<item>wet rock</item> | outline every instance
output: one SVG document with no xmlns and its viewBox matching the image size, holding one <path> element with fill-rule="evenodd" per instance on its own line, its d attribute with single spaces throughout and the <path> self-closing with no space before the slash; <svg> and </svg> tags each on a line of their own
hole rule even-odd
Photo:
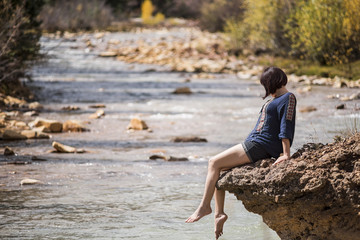
<svg viewBox="0 0 360 240">
<path fill-rule="evenodd" d="M 106 52 L 102 52 L 98 55 L 101 57 L 116 57 L 118 55 L 117 52 L 111 51 L 104 51 Z"/>
<path fill-rule="evenodd" d="M 40 131 L 30 130 L 23 130 L 22 132 L 21 130 L 21 135 L 25 136 L 28 139 L 49 139 L 50 137 L 51 136 L 47 134 Z"/>
<path fill-rule="evenodd" d="M 132 118 L 128 126 L 127 127 L 128 130 L 145 130 L 149 129 L 147 125 L 144 121 L 139 118 Z"/>
<path fill-rule="evenodd" d="M 173 91 L 173 94 L 192 94 L 192 92 L 189 87 L 180 87 L 176 89 Z"/>
<path fill-rule="evenodd" d="M 77 149 L 73 147 L 59 143 L 59 142 L 54 141 L 52 144 L 53 147 L 55 148 L 56 152 L 61 153 L 83 153 L 86 151 L 82 149 Z"/>
<path fill-rule="evenodd" d="M 312 87 L 310 86 L 305 86 L 307 87 L 300 88 L 299 87 L 296 91 L 301 94 L 302 93 L 306 93 L 311 91 L 312 89 Z"/>
<path fill-rule="evenodd" d="M 155 154 L 156 155 L 152 155 L 148 158 L 151 160 L 155 160 L 159 159 L 166 160 L 167 158 L 167 157 L 163 155 L 159 155 Z"/>
<path fill-rule="evenodd" d="M 73 120 L 69 120 L 63 123 L 63 131 L 66 132 L 82 132 L 89 131 L 89 129 L 88 129 L 83 125 L 81 121 Z"/>
<path fill-rule="evenodd" d="M 23 116 L 31 117 L 36 116 L 40 115 L 39 114 L 38 112 L 34 111 L 28 111 L 24 113 Z"/>
<path fill-rule="evenodd" d="M 67 111 L 75 111 L 80 110 L 80 107 L 76 106 L 68 106 L 61 108 L 62 110 Z"/>
<path fill-rule="evenodd" d="M 105 114 L 104 110 L 100 109 L 98 109 L 95 113 L 89 116 L 90 119 L 98 119 L 104 116 L 105 116 Z"/>
<path fill-rule="evenodd" d="M 336 88 L 340 88 L 347 87 L 347 84 L 345 80 L 338 78 L 340 77 L 335 77 L 334 80 L 333 87 Z"/>
<path fill-rule="evenodd" d="M 4 156 L 11 156 L 15 155 L 15 153 L 10 147 L 6 146 L 4 150 Z"/>
<path fill-rule="evenodd" d="M 173 142 L 207 142 L 207 139 L 198 137 L 176 137 L 171 140 Z"/>
<path fill-rule="evenodd" d="M 359 100 L 360 98 L 360 92 L 352 94 L 349 98 L 351 99 L 349 100 Z"/>
<path fill-rule="evenodd" d="M 316 111 L 318 109 L 316 107 L 312 106 L 308 106 L 300 108 L 300 110 L 299 111 L 303 113 L 308 112 Z"/>
<path fill-rule="evenodd" d="M 161 159 L 165 161 L 188 161 L 188 158 L 184 157 L 176 157 L 172 156 L 158 155 L 152 155 L 148 158 L 151 160 L 154 160 Z"/>
<path fill-rule="evenodd" d="M 102 104 L 97 104 L 93 105 L 90 105 L 89 108 L 106 108 L 106 105 Z"/>
<path fill-rule="evenodd" d="M 345 109 L 345 104 L 340 104 L 336 106 L 336 109 Z"/>
<path fill-rule="evenodd" d="M 28 108 L 32 110 L 39 110 L 43 109 L 43 106 L 38 102 L 33 102 L 28 104 Z"/>
<path fill-rule="evenodd" d="M 235 168 L 224 173 L 217 182 L 217 187 L 232 193 L 243 203 L 247 210 L 261 215 L 265 223 L 271 228 L 277 232 L 281 239 L 318 239 L 351 240 L 358 238 L 360 231 L 360 200 L 359 196 L 360 176 L 360 133 L 346 139 L 325 145 L 319 144 L 309 144 L 292 159 L 272 167 L 273 160 L 267 159 Z"/>
<path fill-rule="evenodd" d="M 29 185 L 42 184 L 42 182 L 38 180 L 34 179 L 26 178 L 22 180 L 21 179 L 20 185 Z"/>
<path fill-rule="evenodd" d="M 9 96 L 6 96 L 3 101 L 7 106 L 14 107 L 22 107 L 26 105 L 28 103 L 24 100 Z"/>
<path fill-rule="evenodd" d="M 3 132 L 2 139 L 7 140 L 23 140 L 27 139 L 27 137 L 23 135 L 18 131 L 9 129 L 7 129 Z"/>
<path fill-rule="evenodd" d="M 36 120 L 30 123 L 29 122 L 29 126 L 36 127 L 45 127 L 50 132 L 54 133 L 61 132 L 62 130 L 62 123 L 58 121 L 54 120 L 51 120 L 38 118 Z"/>
<path fill-rule="evenodd" d="M 47 161 L 47 159 L 36 156 L 32 156 L 31 159 L 33 161 Z"/>
</svg>

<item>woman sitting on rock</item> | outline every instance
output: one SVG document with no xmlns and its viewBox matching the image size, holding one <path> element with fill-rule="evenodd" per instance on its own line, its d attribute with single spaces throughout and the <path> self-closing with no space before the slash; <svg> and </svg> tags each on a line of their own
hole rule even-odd
<svg viewBox="0 0 360 240">
<path fill-rule="evenodd" d="M 287 80 L 287 76 L 281 69 L 274 67 L 268 67 L 263 72 L 261 76 L 260 81 L 266 92 L 263 99 L 270 95 L 273 97 L 263 105 L 260 115 L 255 127 L 243 143 L 230 148 L 214 157 L 209 160 L 208 170 L 203 198 L 198 208 L 186 221 L 188 223 L 194 222 L 211 213 L 212 211 L 210 204 L 215 191 L 215 235 L 217 240 L 223 233 L 223 226 L 228 217 L 224 212 L 224 205 L 225 191 L 216 189 L 215 186 L 220 174 L 220 171 L 225 170 L 242 165 L 255 162 L 259 160 L 273 157 L 276 158 L 275 165 L 290 158 L 290 147 L 292 144 L 294 136 L 296 108 L 296 99 L 294 95 L 286 89 Z"/>
</svg>

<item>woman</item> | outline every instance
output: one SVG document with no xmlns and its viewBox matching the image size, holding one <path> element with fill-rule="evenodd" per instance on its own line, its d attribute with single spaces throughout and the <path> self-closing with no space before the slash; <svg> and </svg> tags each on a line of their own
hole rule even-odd
<svg viewBox="0 0 360 240">
<path fill-rule="evenodd" d="M 278 164 L 290 158 L 290 148 L 293 142 L 295 126 L 296 104 L 296 97 L 286 89 L 287 80 L 287 76 L 281 69 L 274 67 L 268 67 L 263 72 L 261 76 L 260 81 L 266 92 L 263 99 L 270 95 L 273 97 L 264 104 L 261 110 L 259 118 L 253 130 L 242 144 L 239 144 L 219 154 L 209 160 L 208 170 L 203 198 L 198 208 L 185 222 L 189 223 L 197 221 L 212 212 L 210 205 L 212 198 L 215 192 L 215 235 L 217 240 L 223 233 L 223 226 L 228 217 L 224 212 L 224 205 L 225 191 L 216 189 L 215 185 L 219 177 L 220 171 L 264 159 L 273 157 L 277 159 L 273 165 Z"/>
</svg>

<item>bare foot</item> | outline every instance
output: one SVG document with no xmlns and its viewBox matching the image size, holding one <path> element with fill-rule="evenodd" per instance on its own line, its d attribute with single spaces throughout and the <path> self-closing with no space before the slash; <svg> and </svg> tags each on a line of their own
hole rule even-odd
<svg viewBox="0 0 360 240">
<path fill-rule="evenodd" d="M 199 220 L 203 217 L 211 213 L 212 211 L 210 207 L 206 208 L 204 207 L 200 207 L 184 222 L 189 223 L 195 222 Z"/>
<path fill-rule="evenodd" d="M 228 217 L 226 214 L 220 214 L 215 216 L 215 234 L 217 240 L 223 233 L 223 226 Z"/>
</svg>

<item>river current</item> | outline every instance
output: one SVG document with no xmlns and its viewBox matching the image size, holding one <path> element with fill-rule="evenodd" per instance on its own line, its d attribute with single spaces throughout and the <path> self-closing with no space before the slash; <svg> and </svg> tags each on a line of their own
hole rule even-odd
<svg viewBox="0 0 360 240">
<path fill-rule="evenodd" d="M 68 39 L 41 38 L 42 51 L 47 54 L 49 60 L 34 67 L 32 71 L 34 82 L 30 83 L 44 107 L 40 117 L 62 121 L 73 119 L 87 121 L 90 132 L 52 134 L 51 140 L 32 140 L 0 143 L 1 147 L 10 146 L 20 155 L 36 155 L 47 160 L 26 165 L 0 165 L 0 239 L 142 239 L 203 240 L 213 238 L 213 217 L 208 216 L 196 223 L 184 224 L 185 219 L 195 210 L 201 199 L 206 174 L 208 158 L 244 140 L 255 124 L 261 107 L 264 102 L 261 97 L 263 90 L 256 80 L 237 79 L 235 75 L 217 74 L 214 79 L 194 79 L 191 74 L 171 72 L 165 67 L 124 63 L 112 58 L 99 58 L 97 51 L 87 48 L 84 39 L 92 36 L 86 35 Z M 345 110 L 336 110 L 339 100 L 326 98 L 330 94 L 350 94 L 357 91 L 352 89 L 337 89 L 329 87 L 313 87 L 311 92 L 300 94 L 295 90 L 300 86 L 289 82 L 289 89 L 295 93 L 298 101 L 298 108 L 311 105 L 316 107 L 318 111 L 297 114 L 296 138 L 292 148 L 292 152 L 307 142 L 331 142 L 334 136 L 358 127 L 359 112 L 354 110 L 359 101 L 347 102 Z M 279 238 L 276 233 L 267 227 L 260 216 L 248 212 L 233 195 L 227 194 L 225 210 L 229 216 L 222 239 L 274 240 Z M 52 140 L 87 150 L 86 154 L 50 154 Z M 143 131 L 130 132 L 126 129 L 131 117 L 141 117 L 153 131 Z M 149 160 L 149 156 L 162 151 L 167 155 L 190 158 L 188 162 L 171 162 Z M 178 136 L 198 136 L 208 139 L 207 143 L 175 143 L 170 140 Z M 91 120 L 87 117 L 95 111 L 88 106 L 97 103 L 105 104 L 105 118 Z M 104 37 L 119 39 L 147 39 L 147 34 L 113 33 Z M 19 186 L 22 178 L 33 178 L 42 181 L 43 185 Z M 188 95 L 176 95 L 171 93 L 176 87 L 190 87 L 194 94 Z M 80 111 L 68 112 L 60 109 L 70 105 L 80 106 Z"/>
</svg>

